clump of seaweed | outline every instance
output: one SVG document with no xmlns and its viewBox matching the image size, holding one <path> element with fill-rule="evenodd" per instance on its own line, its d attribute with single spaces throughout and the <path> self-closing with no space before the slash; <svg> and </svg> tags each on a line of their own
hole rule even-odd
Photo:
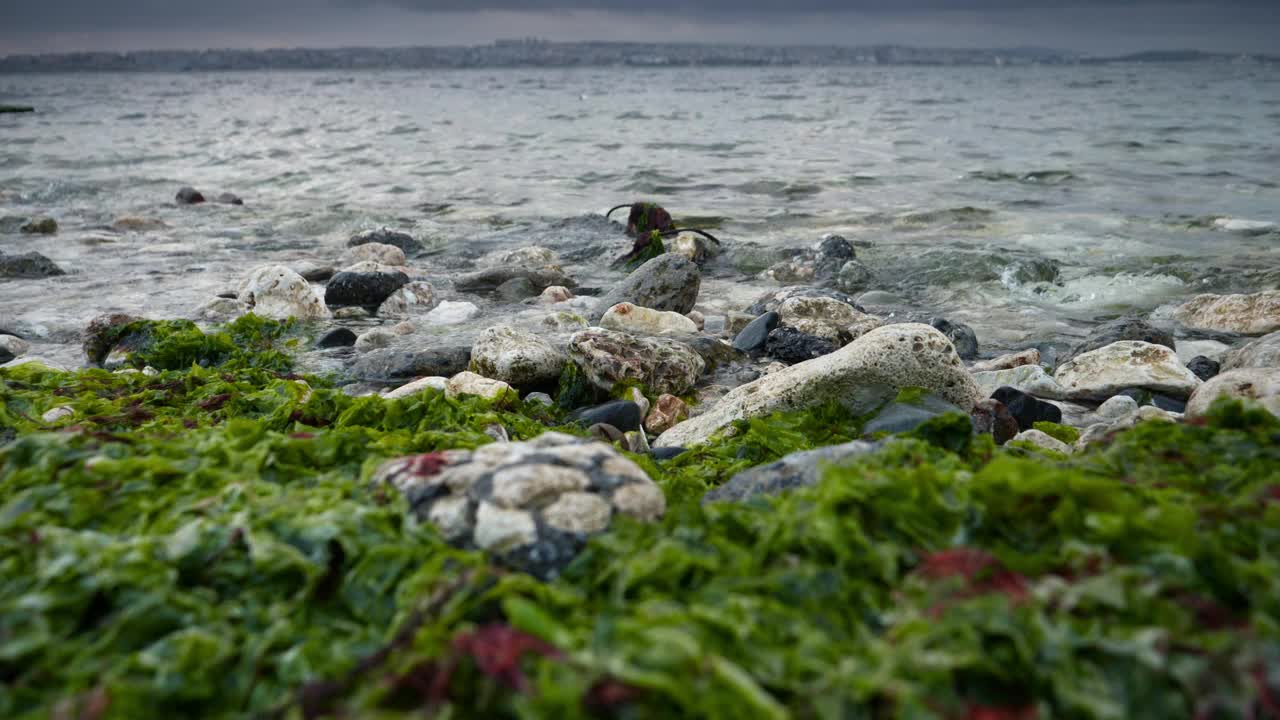
<svg viewBox="0 0 1280 720">
<path fill-rule="evenodd" d="M 632 249 L 626 254 L 613 262 L 613 266 L 634 269 L 645 262 L 666 252 L 663 238 L 675 236 L 683 232 L 698 234 L 720 245 L 719 239 L 703 229 L 693 228 L 677 228 L 672 216 L 662 207 L 656 204 L 647 202 L 636 202 L 617 206 L 607 211 L 606 219 L 619 209 L 630 208 L 626 229 L 627 234 L 635 239 Z"/>
</svg>

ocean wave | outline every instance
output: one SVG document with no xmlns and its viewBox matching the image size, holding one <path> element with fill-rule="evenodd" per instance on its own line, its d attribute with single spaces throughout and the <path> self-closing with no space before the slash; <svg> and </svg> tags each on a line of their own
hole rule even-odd
<svg viewBox="0 0 1280 720">
<path fill-rule="evenodd" d="M 1047 169 L 1018 173 L 1003 171 L 990 171 L 984 170 L 968 172 L 966 178 L 991 182 L 1015 182 L 1038 185 L 1056 185 L 1075 181 L 1079 179 L 1072 171 L 1055 169 Z"/>
</svg>

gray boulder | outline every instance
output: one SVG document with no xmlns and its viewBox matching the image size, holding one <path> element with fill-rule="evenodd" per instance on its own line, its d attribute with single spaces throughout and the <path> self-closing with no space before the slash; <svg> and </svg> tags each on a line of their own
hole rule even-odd
<svg viewBox="0 0 1280 720">
<path fill-rule="evenodd" d="M 557 286 L 572 288 L 577 286 L 575 281 L 558 268 L 538 268 L 515 266 L 484 268 L 461 276 L 454 280 L 455 288 L 461 292 L 480 293 L 493 293 L 503 291 L 514 299 L 536 295 L 548 287 Z"/>
<path fill-rule="evenodd" d="M 606 391 L 611 391 L 616 383 L 637 382 L 654 394 L 668 393 L 679 396 L 690 391 L 705 368 L 705 362 L 699 354 L 686 344 L 665 338 L 637 337 L 600 328 L 589 328 L 573 335 L 569 344 L 569 356 L 591 383 Z"/>
<path fill-rule="evenodd" d="M 4 278 L 27 279 L 32 279 L 66 275 L 65 271 L 48 258 L 36 252 L 30 252 L 19 254 L 5 254 L 0 251 L 0 277 Z"/>
<path fill-rule="evenodd" d="M 611 290 L 601 297 L 591 318 L 592 322 L 598 322 L 608 309 L 622 302 L 628 302 L 641 307 L 684 314 L 692 310 L 697 299 L 701 281 L 701 276 L 697 264 L 678 254 L 668 253 L 647 261 Z"/>
<path fill-rule="evenodd" d="M 703 497 L 702 503 L 723 502 L 742 502 L 760 495 L 775 495 L 794 488 L 816 485 L 824 468 L 868 454 L 880 448 L 883 444 L 863 441 L 853 441 L 848 443 L 792 453 L 774 462 L 739 472 L 724 484 L 707 492 Z"/>
<path fill-rule="evenodd" d="M 480 335 L 472 347 L 470 367 L 472 371 L 489 378 L 503 381 L 517 387 L 532 387 L 554 382 L 562 374 L 566 361 L 565 356 L 549 342 L 542 337 L 526 331 L 506 326 L 486 328 Z"/>
<path fill-rule="evenodd" d="M 451 377 L 466 370 L 470 361 L 471 348 L 466 346 L 448 346 L 409 351 L 390 348 L 377 349 L 362 355 L 354 362 L 350 372 L 355 379 L 372 382 L 403 382 L 419 377 L 436 376 Z"/>
<path fill-rule="evenodd" d="M 1174 337 L 1170 332 L 1157 328 L 1141 318 L 1133 317 L 1122 317 L 1099 325 L 1093 328 L 1084 339 L 1059 360 L 1064 363 L 1082 354 L 1096 350 L 1120 341 L 1135 341 L 1165 346 L 1171 349 L 1176 349 Z"/>
<path fill-rule="evenodd" d="M 1227 371 L 1251 367 L 1276 368 L 1280 367 L 1280 330 L 1259 338 L 1241 347 L 1227 352 L 1221 363 L 1221 371 Z"/>
</svg>

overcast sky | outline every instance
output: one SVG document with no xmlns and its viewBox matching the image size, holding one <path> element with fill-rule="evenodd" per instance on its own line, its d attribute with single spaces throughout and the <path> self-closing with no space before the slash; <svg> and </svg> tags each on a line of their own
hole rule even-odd
<svg viewBox="0 0 1280 720">
<path fill-rule="evenodd" d="M 360 45 L 443 45 L 487 43 L 500 38 L 534 36 L 551 40 L 605 40 L 735 42 L 774 44 L 901 44 L 956 47 L 1035 46 L 1107 54 L 1152 49 L 1191 48 L 1219 51 L 1280 53 L 1280 0 L 823 0 L 186 0 L 0 0 L 0 54 L 84 50 L 233 47 L 242 48 Z"/>
</svg>

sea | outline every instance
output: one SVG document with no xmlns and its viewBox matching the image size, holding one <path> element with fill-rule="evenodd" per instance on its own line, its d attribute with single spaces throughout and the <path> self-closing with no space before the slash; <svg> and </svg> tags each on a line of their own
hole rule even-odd
<svg viewBox="0 0 1280 720">
<path fill-rule="evenodd" d="M 411 232 L 429 246 L 410 266 L 452 300 L 450 278 L 475 267 L 492 250 L 535 244 L 551 247 L 581 285 L 606 288 L 624 275 L 609 265 L 630 243 L 600 217 L 611 206 L 644 199 L 664 205 L 683 224 L 710 229 L 722 242 L 724 257 L 705 271 L 698 308 L 706 315 L 742 310 L 779 284 L 763 271 L 837 233 L 851 241 L 876 278 L 870 288 L 896 308 L 970 324 L 986 353 L 1081 337 L 1096 322 L 1131 312 L 1155 317 L 1193 295 L 1280 288 L 1280 66 L 1220 63 L 1002 67 L 601 68 L 420 71 L 0 75 L 0 102 L 35 105 L 36 113 L 0 115 L 0 253 L 41 252 L 68 272 L 56 278 L 0 281 L 0 329 L 27 337 L 39 356 L 79 364 L 78 333 L 92 317 L 108 311 L 158 318 L 184 318 L 260 264 L 341 264 L 347 238 L 359 230 L 384 226 Z M 485 312 L 471 324 L 425 329 L 403 343 L 450 341 L 525 312 L 490 298 L 470 298 Z M 174 192 L 183 185 L 243 197 L 244 205 L 175 205 Z M 58 220 L 56 236 L 24 235 L 17 226 L 42 214 Z"/>
</svg>

